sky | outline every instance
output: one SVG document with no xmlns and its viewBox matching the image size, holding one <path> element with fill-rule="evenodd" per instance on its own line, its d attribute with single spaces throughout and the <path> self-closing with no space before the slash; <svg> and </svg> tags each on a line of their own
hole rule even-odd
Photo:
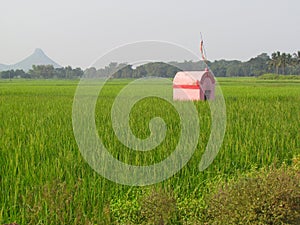
<svg viewBox="0 0 300 225">
<path fill-rule="evenodd" d="M 288 52 L 292 53 L 300 50 L 300 0 L 209 0 L 188 0 L 184 1 L 158 0 L 145 1 L 139 0 L 129 0 L 125 1 L 117 0 L 25 0 L 2 0 L 0 6 L 1 10 L 0 17 L 0 63 L 7 64 L 14 64 L 31 54 L 36 48 L 40 48 L 51 58 L 61 65 L 67 66 L 87 68 L 99 57 L 114 48 L 129 43 L 146 40 L 154 40 L 170 42 L 180 45 L 199 55 L 200 31 L 203 35 L 207 58 L 212 61 L 222 59 L 235 59 L 245 61 L 263 52 L 270 54 L 275 51 Z M 178 55 L 178 60 L 185 60 L 181 59 Z"/>
</svg>

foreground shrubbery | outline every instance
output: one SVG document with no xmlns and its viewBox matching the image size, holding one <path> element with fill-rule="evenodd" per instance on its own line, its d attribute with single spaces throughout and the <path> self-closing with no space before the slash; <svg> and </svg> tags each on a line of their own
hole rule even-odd
<svg viewBox="0 0 300 225">
<path fill-rule="evenodd" d="M 227 183 L 220 188 L 209 200 L 209 206 L 207 210 L 208 220 L 208 224 L 295 224 L 295 225 L 300 223 L 300 184 L 299 157 L 291 167 L 282 166 L 280 169 L 273 168 L 256 172 L 247 178 L 241 179 Z"/>
<path fill-rule="evenodd" d="M 215 183 L 211 183 L 208 187 L 212 192 L 206 195 L 206 199 L 199 199 L 191 197 L 184 199 L 180 198 L 177 194 L 172 191 L 172 187 L 155 187 L 139 189 L 128 195 L 124 195 L 124 198 L 114 198 L 104 206 L 102 216 L 95 211 L 95 216 L 98 214 L 98 219 L 97 224 L 191 224 L 283 224 L 299 225 L 300 220 L 300 157 L 294 159 L 294 163 L 290 166 L 283 165 L 279 168 L 273 167 L 267 168 L 252 172 L 230 181 L 219 181 Z M 84 211 L 76 196 L 77 188 L 83 188 L 80 180 L 72 189 L 68 189 L 65 182 L 61 183 L 54 183 L 49 186 L 44 186 L 42 197 L 43 201 L 34 204 L 34 196 L 24 199 L 23 206 L 26 210 L 26 215 L 28 224 L 36 224 L 40 221 L 40 218 L 45 203 L 48 210 L 47 216 L 50 218 L 55 217 L 57 224 L 63 224 L 67 221 L 71 224 L 94 224 L 95 220 L 93 222 L 84 215 Z M 78 206 L 72 210 L 72 214 L 76 219 L 69 218 L 67 214 L 71 213 L 63 210 L 74 204 Z M 93 210 L 92 204 L 88 209 Z"/>
<path fill-rule="evenodd" d="M 216 191 L 210 194 L 206 201 L 206 206 L 200 201 L 195 199 L 191 199 L 184 201 L 175 197 L 170 190 L 154 189 L 142 194 L 139 201 L 125 201 L 117 204 L 113 203 L 111 208 L 110 221 L 115 224 L 293 224 L 298 225 L 300 222 L 300 158 L 299 157 L 294 160 L 294 164 L 290 166 L 283 165 L 282 167 L 278 168 L 273 167 L 253 172 L 246 176 L 243 176 L 235 180 L 217 184 L 212 184 L 211 189 Z M 192 203 L 197 202 L 197 204 Z M 192 207 L 187 206 L 192 205 Z"/>
</svg>

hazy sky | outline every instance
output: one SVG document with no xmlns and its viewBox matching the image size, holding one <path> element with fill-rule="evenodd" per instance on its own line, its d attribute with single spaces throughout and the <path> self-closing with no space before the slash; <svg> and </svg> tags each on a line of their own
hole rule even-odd
<svg viewBox="0 0 300 225">
<path fill-rule="evenodd" d="M 294 52 L 300 49 L 300 0 L 294 0 L 188 0 L 184 1 L 158 0 L 145 1 L 141 0 L 109 0 L 105 1 L 97 0 L 14 0 L 6 1 L 2 0 L 0 6 L 1 10 L 0 17 L 0 63 L 9 64 L 15 63 L 32 53 L 35 48 L 42 48 L 47 55 L 62 65 L 80 66 L 84 68 L 88 66 L 96 59 L 111 49 L 130 42 L 145 40 L 159 40 L 177 43 L 199 54 L 200 30 L 204 36 L 205 46 L 209 60 L 224 59 L 233 59 L 246 60 L 263 52 L 271 53 L 276 50 L 288 52 Z"/>
</svg>

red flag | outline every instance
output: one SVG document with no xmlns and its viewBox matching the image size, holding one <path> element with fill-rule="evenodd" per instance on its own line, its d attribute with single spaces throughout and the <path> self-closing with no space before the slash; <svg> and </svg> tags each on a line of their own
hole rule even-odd
<svg viewBox="0 0 300 225">
<path fill-rule="evenodd" d="M 205 62 L 206 59 L 203 51 L 203 40 L 201 40 L 200 46 L 200 50 L 202 58 Z"/>
<path fill-rule="evenodd" d="M 201 40 L 200 47 L 200 51 L 202 55 L 203 53 L 203 40 Z"/>
</svg>

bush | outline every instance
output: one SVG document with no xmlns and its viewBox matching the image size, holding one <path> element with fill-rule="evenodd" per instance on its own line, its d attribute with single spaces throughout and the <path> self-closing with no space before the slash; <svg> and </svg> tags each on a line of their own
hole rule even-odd
<svg viewBox="0 0 300 225">
<path fill-rule="evenodd" d="M 297 164 L 290 167 L 283 166 L 279 169 L 273 168 L 253 173 L 250 178 L 239 179 L 221 186 L 216 193 L 211 196 L 208 201 L 208 207 L 206 211 L 208 224 L 300 224 L 300 185 L 299 158 L 294 160 Z"/>
<path fill-rule="evenodd" d="M 258 77 L 259 79 L 268 80 L 300 80 L 300 75 L 286 75 L 270 74 L 264 74 Z"/>
<path fill-rule="evenodd" d="M 161 189 L 155 190 L 156 189 L 152 190 L 150 194 L 143 197 L 141 201 L 141 215 L 143 216 L 144 220 L 144 224 L 152 224 L 156 225 L 157 224 L 161 225 L 168 224 L 174 224 L 177 219 L 176 217 L 177 211 L 176 200 L 170 192 L 169 193 Z"/>
<path fill-rule="evenodd" d="M 108 219 L 105 220 L 111 222 L 105 224 L 143 224 L 147 225 L 154 224 L 154 225 L 158 224 L 162 225 L 173 224 L 179 224 L 178 211 L 175 198 L 172 191 L 154 187 L 150 189 L 146 188 L 141 192 L 133 192 L 134 196 L 131 198 L 113 200 L 107 208 L 105 214 Z"/>
<path fill-rule="evenodd" d="M 258 76 L 259 79 L 270 80 L 275 80 L 279 79 L 279 75 L 277 74 L 264 74 L 260 76 Z"/>
</svg>

